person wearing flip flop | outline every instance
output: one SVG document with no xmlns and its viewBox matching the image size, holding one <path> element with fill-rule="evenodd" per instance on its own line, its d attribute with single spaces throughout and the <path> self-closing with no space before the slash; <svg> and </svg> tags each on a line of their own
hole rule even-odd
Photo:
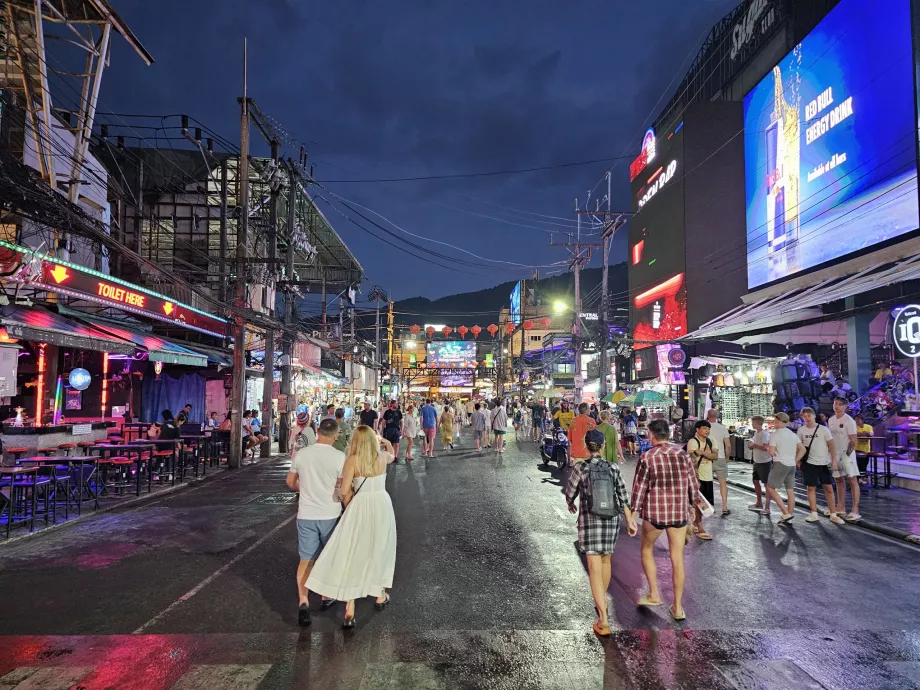
<svg viewBox="0 0 920 690">
<path fill-rule="evenodd" d="M 586 555 L 590 585 L 598 618 L 593 625 L 594 632 L 601 636 L 611 635 L 608 619 L 606 595 L 611 581 L 611 559 L 620 529 L 620 514 L 626 516 L 628 536 L 635 536 L 639 530 L 629 503 L 629 497 L 618 466 L 605 460 L 603 453 L 605 438 L 604 433 L 592 428 L 585 435 L 584 441 L 589 453 L 589 458 L 575 464 L 564 492 L 570 513 L 578 513 L 578 549 Z M 593 498 L 601 491 L 595 491 L 596 485 L 592 479 L 598 477 L 608 477 L 613 486 L 615 497 L 615 508 L 597 505 Z M 578 509 L 574 503 L 576 496 L 580 498 Z"/>
<path fill-rule="evenodd" d="M 722 509 L 722 515 L 727 516 L 731 512 L 728 508 L 728 502 L 727 467 L 728 459 L 731 455 L 731 447 L 730 436 L 727 428 L 718 421 L 718 409 L 712 408 L 707 413 L 707 420 L 711 426 L 709 438 L 718 455 L 717 459 L 713 464 L 713 473 L 719 484 Z"/>
<path fill-rule="evenodd" d="M 658 586 L 657 573 L 654 555 L 654 545 L 663 532 L 667 534 L 672 570 L 674 602 L 669 611 L 674 620 L 680 621 L 686 618 L 682 605 L 685 578 L 684 555 L 687 534 L 686 529 L 700 490 L 696 470 L 689 455 L 678 446 L 669 442 L 670 428 L 666 420 L 653 420 L 648 426 L 651 449 L 640 456 L 634 477 L 630 504 L 643 521 L 641 531 L 641 556 L 643 569 L 649 585 L 649 593 L 638 600 L 638 606 L 660 606 L 662 602 Z"/>
<path fill-rule="evenodd" d="M 687 442 L 687 451 L 696 469 L 696 473 L 700 488 L 700 492 L 709 502 L 711 506 L 714 502 L 713 463 L 717 460 L 718 455 L 709 438 L 711 427 L 709 421 L 701 420 L 695 423 L 695 436 Z M 694 532 L 701 540 L 708 541 L 713 538 L 704 530 L 702 522 L 702 511 L 694 505 Z"/>
<path fill-rule="evenodd" d="M 774 461 L 767 480 L 767 496 L 780 508 L 782 514 L 779 521 L 779 525 L 787 525 L 794 518 L 795 500 L 794 494 L 796 465 L 805 454 L 806 450 L 796 434 L 786 427 L 791 418 L 785 413 L 779 412 L 774 415 L 774 431 L 769 438 L 769 452 Z M 787 503 L 784 503 L 778 492 L 781 487 L 785 487 L 787 496 Z"/>
</svg>

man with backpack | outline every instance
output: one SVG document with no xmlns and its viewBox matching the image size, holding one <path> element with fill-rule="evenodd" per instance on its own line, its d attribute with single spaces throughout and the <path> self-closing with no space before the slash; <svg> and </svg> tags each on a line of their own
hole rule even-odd
<svg viewBox="0 0 920 690">
<path fill-rule="evenodd" d="M 620 514 L 626 516 L 628 534 L 633 537 L 637 534 L 638 528 L 629 503 L 629 497 L 618 466 L 605 460 L 602 454 L 605 438 L 602 432 L 592 429 L 586 433 L 584 441 L 590 456 L 583 462 L 577 463 L 571 473 L 564 493 L 571 513 L 578 513 L 578 549 L 586 555 L 590 585 L 598 617 L 593 626 L 594 632 L 601 636 L 611 635 L 608 619 L 606 595 L 611 581 L 611 555 L 614 550 L 620 528 Z M 579 508 L 574 505 L 576 496 L 580 497 Z"/>
<path fill-rule="evenodd" d="M 695 467 L 700 487 L 699 492 L 713 505 L 714 499 L 713 463 L 718 459 L 718 455 L 709 438 L 711 427 L 709 421 L 701 420 L 695 423 L 695 435 L 687 442 L 687 451 Z M 702 523 L 702 511 L 694 504 L 694 531 L 701 540 L 708 541 L 713 538 L 704 529 Z"/>
</svg>

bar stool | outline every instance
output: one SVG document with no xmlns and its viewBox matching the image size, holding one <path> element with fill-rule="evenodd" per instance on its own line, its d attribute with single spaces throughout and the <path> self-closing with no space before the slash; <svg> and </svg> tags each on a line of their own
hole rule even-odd
<svg viewBox="0 0 920 690">
<path fill-rule="evenodd" d="M 116 493 L 121 492 L 124 488 L 133 486 L 131 478 L 131 466 L 135 463 L 132 459 L 126 456 L 112 456 L 103 461 L 112 466 L 116 471 L 116 476 L 115 481 L 108 485 L 115 489 Z"/>
<path fill-rule="evenodd" d="M 52 447 L 50 448 L 45 448 L 36 450 L 37 455 L 49 457 L 58 455 L 58 447 Z"/>
<path fill-rule="evenodd" d="M 6 452 L 10 453 L 14 455 L 14 462 L 18 462 L 18 461 L 22 456 L 30 451 L 30 449 L 22 447 L 12 447 L 6 449 Z"/>
<path fill-rule="evenodd" d="M 70 451 L 76 448 L 76 444 L 72 443 L 65 443 L 63 444 L 59 444 L 57 447 L 58 450 L 62 451 L 65 456 L 71 455 Z"/>
<path fill-rule="evenodd" d="M 81 441 L 75 445 L 80 448 L 85 452 L 90 448 L 96 445 L 96 441 Z"/>
</svg>

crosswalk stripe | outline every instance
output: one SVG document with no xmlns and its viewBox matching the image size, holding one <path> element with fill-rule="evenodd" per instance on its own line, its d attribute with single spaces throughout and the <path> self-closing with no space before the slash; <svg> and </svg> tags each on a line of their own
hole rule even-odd
<svg viewBox="0 0 920 690">
<path fill-rule="evenodd" d="M 246 665 L 230 664 L 228 665 L 199 665 L 193 666 L 172 686 L 170 690 L 210 690 L 218 687 L 224 690 L 255 690 L 271 669 L 271 664 L 252 664 Z"/>
<path fill-rule="evenodd" d="M 92 671 L 93 667 L 76 667 L 54 666 L 52 667 L 23 667 L 17 668 L 0 678 L 0 689 L 31 690 L 68 690 L 78 683 Z"/>
</svg>

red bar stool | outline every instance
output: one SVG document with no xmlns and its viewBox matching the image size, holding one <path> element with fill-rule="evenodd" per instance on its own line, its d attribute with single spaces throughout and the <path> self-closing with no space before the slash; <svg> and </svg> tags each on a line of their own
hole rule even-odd
<svg viewBox="0 0 920 690">
<path fill-rule="evenodd" d="M 17 462 L 22 456 L 30 451 L 30 449 L 22 447 L 13 447 L 5 449 L 7 450 L 5 451 L 14 455 L 14 462 Z"/>
<path fill-rule="evenodd" d="M 71 455 L 70 451 L 76 448 L 76 444 L 72 443 L 66 443 L 57 445 L 57 449 L 63 452 L 63 454 L 67 456 Z"/>
<path fill-rule="evenodd" d="M 96 441 L 81 441 L 75 445 L 80 448 L 85 450 L 92 447 L 96 444 Z"/>
</svg>

